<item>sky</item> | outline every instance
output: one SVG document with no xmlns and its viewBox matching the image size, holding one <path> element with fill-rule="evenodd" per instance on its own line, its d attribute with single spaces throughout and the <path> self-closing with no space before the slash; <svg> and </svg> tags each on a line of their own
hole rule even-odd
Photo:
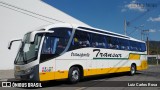
<svg viewBox="0 0 160 90">
<path fill-rule="evenodd" d="M 141 35 L 143 29 L 145 31 L 149 30 L 149 33 L 145 33 L 149 36 L 149 40 L 160 41 L 160 0 L 42 0 L 46 3 L 62 11 L 79 20 L 93 27 L 110 31 L 122 34 L 124 34 L 124 20 L 126 20 L 126 27 L 127 35 L 133 37 L 137 39 L 142 39 Z M 146 37 L 142 38 L 146 41 Z"/>
</svg>

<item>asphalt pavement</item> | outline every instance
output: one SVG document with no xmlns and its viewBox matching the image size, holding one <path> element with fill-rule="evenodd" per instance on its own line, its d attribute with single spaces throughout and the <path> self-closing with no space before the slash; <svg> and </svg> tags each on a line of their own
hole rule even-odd
<svg viewBox="0 0 160 90">
<path fill-rule="evenodd" d="M 66 81 L 52 81 L 46 82 L 41 85 L 44 87 L 38 88 L 33 88 L 31 89 L 44 90 L 129 90 L 160 90 L 160 87 L 156 87 L 159 86 L 160 86 L 160 66 L 148 66 L 150 67 L 146 70 L 142 71 L 138 71 L 134 76 L 130 76 L 126 73 L 110 74 L 103 75 L 91 77 L 84 78 L 83 80 L 76 84 L 70 84 Z M 4 80 L 9 81 L 14 79 L 13 76 L 13 70 L 9 70 L 7 71 L 0 71 L 0 80 L 2 81 Z M 5 87 L 1 87 L 0 90 L 28 90 L 28 88 L 17 88 L 11 87 L 9 88 Z M 150 83 L 154 85 L 156 85 L 151 87 L 149 86 L 145 86 L 146 84 Z M 137 82 L 139 86 L 129 86 L 132 85 L 137 84 Z M 3 76 L 4 75 L 6 76 Z"/>
</svg>

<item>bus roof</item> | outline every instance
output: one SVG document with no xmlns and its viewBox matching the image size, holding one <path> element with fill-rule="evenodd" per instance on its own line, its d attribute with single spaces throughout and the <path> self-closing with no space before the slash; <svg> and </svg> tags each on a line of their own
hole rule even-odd
<svg viewBox="0 0 160 90">
<path fill-rule="evenodd" d="M 142 42 L 145 43 L 145 41 L 139 40 L 126 35 L 120 34 L 106 30 L 96 28 L 87 26 L 74 24 L 64 23 L 59 23 L 55 24 L 47 25 L 39 28 L 44 29 L 46 29 L 47 30 L 51 28 L 60 27 L 64 27 L 73 28 L 77 29 L 77 28 L 81 30 L 90 31 L 94 31 L 95 32 L 107 34 L 113 36 L 122 38 L 134 41 Z"/>
</svg>

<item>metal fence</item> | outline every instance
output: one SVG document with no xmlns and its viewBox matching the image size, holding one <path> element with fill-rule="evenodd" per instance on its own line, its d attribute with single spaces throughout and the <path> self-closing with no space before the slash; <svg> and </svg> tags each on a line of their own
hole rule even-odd
<svg viewBox="0 0 160 90">
<path fill-rule="evenodd" d="M 158 55 L 153 55 L 151 56 L 152 55 L 148 56 L 148 57 L 147 61 L 148 59 L 148 65 L 160 65 L 160 58 L 159 60 Z"/>
<path fill-rule="evenodd" d="M 158 59 L 155 57 L 148 57 L 148 65 L 160 65 L 160 59 Z"/>
</svg>

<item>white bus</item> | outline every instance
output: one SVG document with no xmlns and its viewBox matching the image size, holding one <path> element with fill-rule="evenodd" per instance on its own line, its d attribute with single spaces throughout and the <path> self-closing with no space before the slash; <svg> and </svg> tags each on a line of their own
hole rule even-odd
<svg viewBox="0 0 160 90">
<path fill-rule="evenodd" d="M 139 40 L 123 35 L 104 30 L 96 29 L 98 28 L 87 27 L 76 25 L 64 23 L 55 24 L 44 27 L 35 31 L 32 31 L 25 34 L 23 39 L 12 40 L 9 44 L 8 48 L 11 49 L 12 42 L 17 41 L 21 41 L 20 48 L 15 59 L 14 64 L 15 78 L 21 80 L 43 81 L 63 79 L 68 79 L 70 82 L 75 83 L 79 81 L 82 78 L 86 76 L 98 75 L 103 74 L 123 72 L 130 72 L 131 76 L 135 74 L 137 70 L 142 70 L 147 69 L 148 65 L 147 66 L 146 49 L 146 45 L 144 41 Z"/>
</svg>

